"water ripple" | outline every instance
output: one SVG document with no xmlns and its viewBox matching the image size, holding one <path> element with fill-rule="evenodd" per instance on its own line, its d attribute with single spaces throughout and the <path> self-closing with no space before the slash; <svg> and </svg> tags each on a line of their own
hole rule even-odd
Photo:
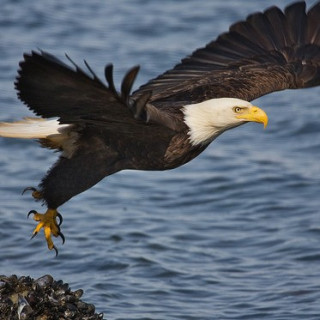
<svg viewBox="0 0 320 320">
<path fill-rule="evenodd" d="M 57 240 L 60 253 L 58 257 L 47 251 L 42 234 L 29 241 L 35 221 L 25 219 L 29 209 L 44 210 L 39 203 L 34 203 L 27 194 L 22 197 L 20 192 L 27 186 L 36 185 L 46 171 L 57 158 L 56 154 L 38 147 L 33 141 L 10 140 L 0 139 L 0 202 L 1 274 L 31 275 L 34 279 L 48 273 L 69 283 L 73 289 L 84 288 L 84 299 L 95 304 L 98 312 L 104 312 L 108 319 L 185 319 L 200 320 L 225 319 L 273 319 L 282 320 L 318 319 L 320 294 L 319 243 L 320 239 L 319 198 L 320 173 L 319 88 L 308 90 L 275 93 L 258 99 L 256 104 L 266 109 L 270 119 L 269 128 L 263 132 L 259 126 L 248 125 L 224 134 L 196 160 L 174 171 L 162 172 L 123 172 L 107 178 L 90 190 L 64 205 L 60 210 L 64 217 L 63 231 L 67 238 L 64 246 Z M 0 61 L 0 122 L 32 115 L 17 99 L 13 87 L 13 82 L 22 53 L 39 47 L 50 51 L 62 58 L 65 51 L 76 61 L 88 60 L 99 75 L 103 76 L 103 66 L 110 61 L 115 63 L 115 79 L 118 84 L 122 75 L 130 66 L 138 64 L 142 66 L 137 85 L 169 68 L 197 47 L 203 45 L 235 21 L 252 12 L 270 6 L 270 1 L 213 1 L 202 2 L 187 0 L 182 2 L 135 0 L 127 3 L 112 0 L 107 3 L 96 0 L 88 2 L 40 2 L 21 0 L 2 2 Z M 282 7 L 291 1 L 273 0 Z"/>
</svg>

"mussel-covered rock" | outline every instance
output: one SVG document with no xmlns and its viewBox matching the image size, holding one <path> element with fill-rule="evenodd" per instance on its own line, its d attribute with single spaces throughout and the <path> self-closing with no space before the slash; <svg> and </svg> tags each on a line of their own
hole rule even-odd
<svg viewBox="0 0 320 320">
<path fill-rule="evenodd" d="M 93 305 L 85 303 L 80 299 L 83 293 L 83 289 L 79 289 L 73 292 L 69 287 L 69 285 L 60 280 L 56 282 L 51 275 L 45 275 L 35 280 L 27 276 L 23 276 L 19 278 L 15 275 L 7 276 L 0 275 L 0 320 L 91 320 L 103 320 L 103 314 L 97 314 Z"/>
</svg>

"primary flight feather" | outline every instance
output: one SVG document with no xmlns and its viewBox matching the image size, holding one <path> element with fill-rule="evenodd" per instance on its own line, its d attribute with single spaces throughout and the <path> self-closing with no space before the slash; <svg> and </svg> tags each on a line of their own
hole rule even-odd
<svg viewBox="0 0 320 320">
<path fill-rule="evenodd" d="M 203 48 L 197 50 L 172 69 L 145 84 L 135 92 L 130 93 L 140 67 L 133 67 L 125 76 L 119 93 L 113 81 L 113 67 L 109 64 L 105 69 L 106 83 L 101 82 L 86 62 L 87 71 L 82 70 L 67 56 L 72 66 L 43 51 L 24 54 L 15 84 L 19 98 L 40 118 L 30 118 L 11 123 L 0 123 L 0 136 L 17 138 L 38 139 L 43 146 L 61 151 L 60 158 L 48 172 L 37 188 L 29 187 L 35 199 L 44 201 L 48 210 L 42 214 L 33 210 L 29 211 L 39 223 L 32 234 L 36 235 L 43 227 L 49 250 L 57 250 L 50 236 L 63 236 L 60 230 L 62 217 L 57 208 L 76 195 L 90 188 L 105 177 L 124 169 L 149 170 L 163 170 L 175 168 L 188 162 L 200 154 L 214 139 L 225 131 L 248 122 L 258 122 L 267 125 L 268 120 L 266 112 L 248 102 L 273 91 L 311 87 L 320 85 L 320 2 L 306 12 L 306 2 L 298 2 L 289 6 L 283 11 L 274 6 L 261 13 L 252 14 L 246 20 L 233 24 L 229 30 Z"/>
</svg>

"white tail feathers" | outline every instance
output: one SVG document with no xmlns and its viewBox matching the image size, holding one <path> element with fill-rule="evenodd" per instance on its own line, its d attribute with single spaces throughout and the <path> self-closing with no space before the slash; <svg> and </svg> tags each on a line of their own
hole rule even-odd
<svg viewBox="0 0 320 320">
<path fill-rule="evenodd" d="M 56 120 L 50 120 L 39 118 L 24 118 L 23 120 L 11 123 L 5 122 L 0 123 L 0 136 L 5 137 L 18 138 L 33 139 L 37 139 L 46 138 L 51 135 L 59 134 L 63 134 L 63 129 L 71 126 L 67 124 L 61 124 Z"/>
</svg>

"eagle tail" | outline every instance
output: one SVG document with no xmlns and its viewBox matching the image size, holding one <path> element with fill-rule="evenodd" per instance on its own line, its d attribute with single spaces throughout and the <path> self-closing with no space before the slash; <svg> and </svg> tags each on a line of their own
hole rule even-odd
<svg viewBox="0 0 320 320">
<path fill-rule="evenodd" d="M 70 125 L 65 124 L 61 124 L 56 120 L 50 120 L 39 118 L 25 118 L 19 121 L 13 122 L 0 122 L 0 136 L 3 137 L 15 138 L 32 139 L 43 139 L 47 138 L 52 135 L 62 134 L 64 129 Z"/>
</svg>

